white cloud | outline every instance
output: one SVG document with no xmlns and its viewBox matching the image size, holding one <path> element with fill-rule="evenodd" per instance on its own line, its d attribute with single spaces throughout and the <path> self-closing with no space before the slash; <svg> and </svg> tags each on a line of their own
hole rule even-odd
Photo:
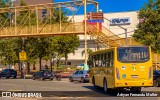
<svg viewBox="0 0 160 100">
<path fill-rule="evenodd" d="M 65 8 L 72 11 L 76 11 L 78 9 L 74 7 L 67 7 Z"/>
</svg>

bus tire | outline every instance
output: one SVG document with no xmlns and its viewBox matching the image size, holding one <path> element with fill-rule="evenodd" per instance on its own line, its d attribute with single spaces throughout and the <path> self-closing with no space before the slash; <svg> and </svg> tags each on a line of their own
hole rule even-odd
<svg viewBox="0 0 160 100">
<path fill-rule="evenodd" d="M 105 93 L 108 93 L 108 87 L 106 79 L 104 79 L 103 84 L 103 89 Z"/>
<path fill-rule="evenodd" d="M 100 87 L 96 85 L 95 82 L 95 78 L 93 77 L 92 79 L 92 83 L 94 88 L 97 89 Z"/>
<path fill-rule="evenodd" d="M 160 78 L 157 78 L 158 87 L 160 87 Z"/>
<path fill-rule="evenodd" d="M 158 84 L 157 80 L 154 80 L 153 84 L 154 82 L 154 87 L 158 87 L 159 84 Z"/>
<path fill-rule="evenodd" d="M 141 91 L 141 87 L 137 87 L 137 91 L 135 92 L 140 93 Z"/>
<path fill-rule="evenodd" d="M 136 93 L 140 93 L 141 91 L 141 87 L 132 87 L 130 90 L 131 92 Z"/>
</svg>

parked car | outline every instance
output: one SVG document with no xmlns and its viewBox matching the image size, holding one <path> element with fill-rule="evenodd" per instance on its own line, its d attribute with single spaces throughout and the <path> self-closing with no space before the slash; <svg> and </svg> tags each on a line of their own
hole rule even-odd
<svg viewBox="0 0 160 100">
<path fill-rule="evenodd" d="M 77 70 L 77 71 L 69 76 L 69 78 L 70 82 L 77 81 L 81 81 L 83 83 L 89 81 L 89 71 L 87 70 Z"/>
<path fill-rule="evenodd" d="M 0 74 L 0 79 L 1 77 L 10 78 L 11 77 L 16 78 L 17 76 L 17 72 L 15 70 L 11 69 L 6 69 L 2 70 L 2 72 Z"/>
<path fill-rule="evenodd" d="M 46 69 L 44 69 L 40 71 L 34 73 L 32 78 L 33 80 L 38 79 L 44 80 L 47 79 L 53 80 L 53 73 L 50 71 Z"/>
<path fill-rule="evenodd" d="M 154 70 L 153 76 L 154 86 L 156 87 L 160 86 L 160 70 Z"/>
</svg>

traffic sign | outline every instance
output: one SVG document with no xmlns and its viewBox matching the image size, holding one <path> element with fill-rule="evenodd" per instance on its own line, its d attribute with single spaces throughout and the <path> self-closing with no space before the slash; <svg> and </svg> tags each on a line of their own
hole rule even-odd
<svg viewBox="0 0 160 100">
<path fill-rule="evenodd" d="M 19 59 L 22 60 L 26 60 L 26 52 L 23 51 L 19 53 Z"/>
</svg>

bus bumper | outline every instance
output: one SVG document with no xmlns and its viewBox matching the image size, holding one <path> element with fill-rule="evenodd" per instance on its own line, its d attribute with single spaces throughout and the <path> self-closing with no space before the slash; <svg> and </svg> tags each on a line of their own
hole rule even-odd
<svg viewBox="0 0 160 100">
<path fill-rule="evenodd" d="M 126 81 L 124 82 L 117 82 L 115 83 L 115 87 L 152 87 L 153 85 L 153 81 Z"/>
</svg>

